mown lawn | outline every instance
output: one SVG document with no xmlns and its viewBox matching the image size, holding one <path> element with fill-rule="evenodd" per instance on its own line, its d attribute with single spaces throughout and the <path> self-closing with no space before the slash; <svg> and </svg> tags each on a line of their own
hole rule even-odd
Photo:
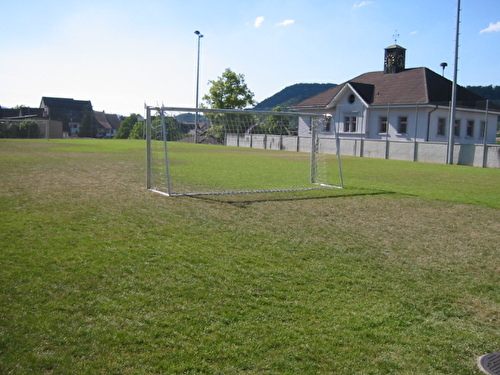
<svg viewBox="0 0 500 375">
<path fill-rule="evenodd" d="M 476 357 L 500 349 L 500 243 L 500 170 L 344 157 L 346 189 L 308 192 L 168 198 L 146 191 L 144 142 L 105 140 L 55 141 L 0 141 L 0 374 L 471 374 L 477 374 Z M 308 160 L 297 158 L 297 169 Z"/>
</svg>

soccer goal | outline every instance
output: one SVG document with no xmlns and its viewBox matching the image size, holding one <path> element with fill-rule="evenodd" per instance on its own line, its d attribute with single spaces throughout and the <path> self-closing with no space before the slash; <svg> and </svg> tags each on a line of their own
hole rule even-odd
<svg viewBox="0 0 500 375">
<path fill-rule="evenodd" d="M 343 188 L 343 180 L 338 135 L 330 133 L 323 143 L 321 137 L 329 123 L 329 116 L 308 113 L 269 111 L 205 109 L 146 106 L 147 176 L 147 189 L 168 196 L 205 195 L 279 192 L 322 189 Z"/>
<path fill-rule="evenodd" d="M 42 138 L 49 139 L 49 121 L 47 120 L 34 119 L 30 118 L 26 118 L 24 119 L 0 119 L 0 138 Z"/>
</svg>

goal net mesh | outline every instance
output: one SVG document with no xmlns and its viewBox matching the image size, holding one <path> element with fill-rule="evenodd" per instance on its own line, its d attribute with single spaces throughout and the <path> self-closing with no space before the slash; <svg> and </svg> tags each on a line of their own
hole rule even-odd
<svg viewBox="0 0 500 375">
<path fill-rule="evenodd" d="M 323 115 L 273 111 L 227 110 L 160 107 L 146 107 L 147 171 L 147 189 L 170 196 L 216 194 L 256 193 L 338 188 L 343 186 L 340 160 L 338 150 L 338 139 L 335 134 L 323 141 L 319 138 L 330 120 Z"/>
<path fill-rule="evenodd" d="M 23 138 L 27 139 L 36 138 L 49 138 L 49 121 L 30 118 L 20 119 L 7 119 L 3 118 L 5 119 L 0 119 L 0 138 Z"/>
</svg>

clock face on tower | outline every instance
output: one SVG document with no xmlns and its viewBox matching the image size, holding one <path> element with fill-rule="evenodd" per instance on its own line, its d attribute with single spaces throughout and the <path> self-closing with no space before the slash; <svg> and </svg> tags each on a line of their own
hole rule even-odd
<svg viewBox="0 0 500 375">
<path fill-rule="evenodd" d="M 385 60 L 385 66 L 388 67 L 392 67 L 394 64 L 395 60 L 395 56 L 391 54 L 387 56 Z"/>
<path fill-rule="evenodd" d="M 404 60 L 404 56 L 400 55 L 398 57 L 397 55 L 396 62 L 396 66 L 400 69 L 404 69 L 405 64 Z"/>
<path fill-rule="evenodd" d="M 385 49 L 384 68 L 384 74 L 392 74 L 401 72 L 405 70 L 405 48 L 395 45 L 389 47 Z"/>
</svg>

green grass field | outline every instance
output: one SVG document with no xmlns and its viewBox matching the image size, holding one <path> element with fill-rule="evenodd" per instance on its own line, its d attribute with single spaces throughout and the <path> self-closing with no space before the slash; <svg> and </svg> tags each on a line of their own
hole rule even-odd
<svg viewBox="0 0 500 375">
<path fill-rule="evenodd" d="M 346 189 L 284 193 L 168 198 L 145 190 L 145 144 L 140 141 L 96 140 L 0 141 L 0 374 L 475 374 L 477 356 L 500 350 L 500 170 L 359 158 L 343 158 Z M 288 163 L 300 170 L 308 160 L 298 154 Z"/>
</svg>

